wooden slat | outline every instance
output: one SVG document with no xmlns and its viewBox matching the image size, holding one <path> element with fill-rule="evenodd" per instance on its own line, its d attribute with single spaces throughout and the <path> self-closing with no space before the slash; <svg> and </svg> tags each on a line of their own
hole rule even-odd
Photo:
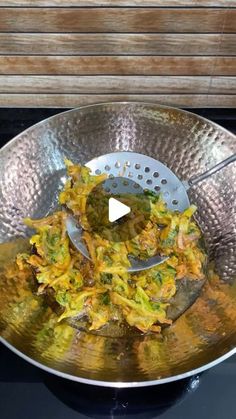
<svg viewBox="0 0 236 419">
<path fill-rule="evenodd" d="M 211 94 L 219 93 L 220 94 L 236 94 L 236 77 L 223 77 L 213 76 L 211 82 L 209 92 Z"/>
<path fill-rule="evenodd" d="M 192 95 L 178 94 L 164 95 L 160 94 L 152 95 L 131 95 L 127 94 L 109 95 L 82 95 L 76 94 L 72 95 L 64 94 L 56 94 L 52 95 L 48 94 L 26 94 L 28 95 L 20 94 L 0 94 L 0 107 L 59 107 L 59 108 L 63 107 L 70 108 L 95 103 L 115 101 L 136 101 L 151 102 L 182 107 L 199 107 L 236 108 L 236 95 Z"/>
<path fill-rule="evenodd" d="M 211 79 L 210 76 L 113 76 L 19 76 L 0 76 L 0 93 L 70 93 L 108 94 L 111 93 L 138 93 L 142 94 L 173 93 L 196 93 L 200 94 L 209 92 L 209 87 L 211 84 L 211 94 L 231 94 L 236 93 L 236 79 L 233 77 L 224 77 L 216 76 Z"/>
<path fill-rule="evenodd" d="M 137 57 L 133 56 L 66 56 L 0 56 L 0 74 L 13 75 L 67 75 L 145 75 L 213 75 L 236 75 L 236 57 L 195 57 L 153 56 L 141 56 Z"/>
<path fill-rule="evenodd" d="M 197 36 L 193 34 L 131 34 L 0 34 L 0 54 L 8 55 L 13 54 L 28 55 L 26 54 L 45 55 L 138 55 L 215 55 L 217 51 L 217 55 L 236 55 L 236 34 L 198 34 Z"/>
<path fill-rule="evenodd" d="M 235 31 L 236 25 L 236 10 L 230 10 L 230 14 L 226 9 L 189 9 L 181 8 L 177 9 L 135 8 L 78 8 L 3 8 L 0 12 L 0 32 L 64 32 L 101 32 L 105 33 L 109 32 L 144 33 L 156 32 L 173 33 L 211 33 L 220 32 L 224 26 L 224 33 L 231 33 Z"/>
<path fill-rule="evenodd" d="M 215 7 L 219 6 L 223 7 L 236 6 L 236 0 L 170 0 L 6 0 L 1 2 L 1 6 L 59 6 L 63 7 L 74 6 L 81 6 L 79 7 L 88 6 L 140 6 L 145 7 L 152 6 L 173 7 L 181 6 L 195 7 L 193 6 L 206 7 L 211 6 Z"/>
</svg>

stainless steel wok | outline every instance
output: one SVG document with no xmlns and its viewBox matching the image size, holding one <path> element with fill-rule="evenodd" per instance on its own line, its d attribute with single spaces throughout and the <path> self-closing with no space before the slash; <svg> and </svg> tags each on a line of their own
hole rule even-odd
<svg viewBox="0 0 236 419">
<path fill-rule="evenodd" d="M 115 337 L 81 332 L 67 323 L 58 324 L 56 315 L 41 297 L 36 296 L 32 285 L 22 277 L 10 275 L 5 266 L 11 266 L 16 253 L 27 248 L 26 236 L 30 233 L 21 220 L 27 216 L 35 218 L 44 216 L 57 207 L 57 196 L 65 181 L 64 157 L 83 164 L 94 157 L 116 151 L 135 151 L 158 159 L 168 166 L 181 179 L 186 179 L 205 170 L 236 152 L 236 137 L 221 127 L 205 119 L 185 111 L 153 104 L 137 103 L 109 103 L 85 107 L 62 113 L 41 122 L 17 136 L 0 151 L 0 269 L 0 319 L 1 341 L 28 361 L 52 373 L 80 382 L 113 387 L 136 387 L 164 383 L 183 378 L 211 367 L 235 352 L 236 340 L 236 165 L 232 164 L 216 175 L 193 188 L 190 193 L 190 200 L 198 206 L 197 220 L 202 228 L 210 260 L 219 276 L 211 276 L 193 305 L 170 327 L 165 329 L 162 335 L 143 335 L 138 333 Z"/>
</svg>

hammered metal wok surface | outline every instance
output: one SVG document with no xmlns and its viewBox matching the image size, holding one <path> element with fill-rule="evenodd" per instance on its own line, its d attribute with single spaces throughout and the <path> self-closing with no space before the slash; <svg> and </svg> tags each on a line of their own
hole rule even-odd
<svg viewBox="0 0 236 419">
<path fill-rule="evenodd" d="M 210 258 L 215 264 L 220 280 L 214 278 L 207 282 L 196 302 L 170 327 L 161 336 L 136 334 L 120 338 L 94 335 L 79 331 L 67 324 L 57 324 L 57 317 L 41 298 L 34 295 L 31 285 L 21 277 L 13 277 L 6 274 L 5 267 L 14 257 L 18 250 L 26 247 L 25 237 L 30 234 L 22 222 L 23 217 L 42 217 L 56 208 L 58 192 L 62 187 L 65 180 L 65 170 L 63 160 L 65 156 L 76 162 L 85 163 L 96 156 L 116 151 L 134 151 L 159 159 L 184 180 L 207 169 L 236 151 L 236 141 L 235 136 L 208 120 L 184 111 L 152 104 L 134 103 L 109 103 L 80 108 L 54 116 L 28 129 L 5 146 L 0 153 L 0 261 L 1 270 L 0 277 L 0 326 L 2 341 L 22 356 L 45 369 L 74 380 L 100 385 L 119 386 L 140 386 L 171 381 L 207 368 L 234 352 L 236 344 L 236 212 L 235 205 L 236 183 L 236 168 L 233 164 L 191 190 L 190 200 L 198 205 L 197 219 L 203 231 Z"/>
</svg>

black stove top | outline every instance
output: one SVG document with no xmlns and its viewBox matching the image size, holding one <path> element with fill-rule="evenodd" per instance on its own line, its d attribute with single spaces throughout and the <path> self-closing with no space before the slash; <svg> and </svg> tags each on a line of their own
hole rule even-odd
<svg viewBox="0 0 236 419">
<path fill-rule="evenodd" d="M 31 365 L 11 352 L 0 344 L 0 419 L 73 419 L 98 418 L 102 419 L 111 418 L 147 419 L 160 417 L 164 419 L 230 419 L 236 419 L 236 403 L 235 398 L 236 376 L 236 355 L 217 366 L 199 376 L 194 376 L 187 379 L 165 385 L 138 389 L 110 389 L 95 387 L 74 383 L 49 374 Z M 28 127 L 41 120 L 64 110 L 61 109 L 0 109 L 0 146 Z M 193 109 L 192 111 L 216 122 L 235 133 L 236 133 L 236 115 L 235 110 L 214 109 Z"/>
</svg>

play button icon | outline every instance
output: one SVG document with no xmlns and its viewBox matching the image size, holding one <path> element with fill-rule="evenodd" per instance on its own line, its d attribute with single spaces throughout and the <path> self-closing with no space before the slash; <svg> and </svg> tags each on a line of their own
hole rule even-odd
<svg viewBox="0 0 236 419">
<path fill-rule="evenodd" d="M 91 232 L 96 233 L 104 239 L 115 242 L 118 242 L 131 240 L 145 228 L 150 218 L 151 208 L 150 195 L 141 188 L 139 184 L 131 179 L 123 177 L 112 177 L 100 183 L 91 190 L 86 201 L 86 214 L 87 224 Z"/>
<path fill-rule="evenodd" d="M 124 204 L 118 200 L 114 198 L 109 198 L 109 220 L 110 222 L 114 222 L 118 220 L 126 215 L 130 213 L 131 210 L 130 207 Z"/>
</svg>

